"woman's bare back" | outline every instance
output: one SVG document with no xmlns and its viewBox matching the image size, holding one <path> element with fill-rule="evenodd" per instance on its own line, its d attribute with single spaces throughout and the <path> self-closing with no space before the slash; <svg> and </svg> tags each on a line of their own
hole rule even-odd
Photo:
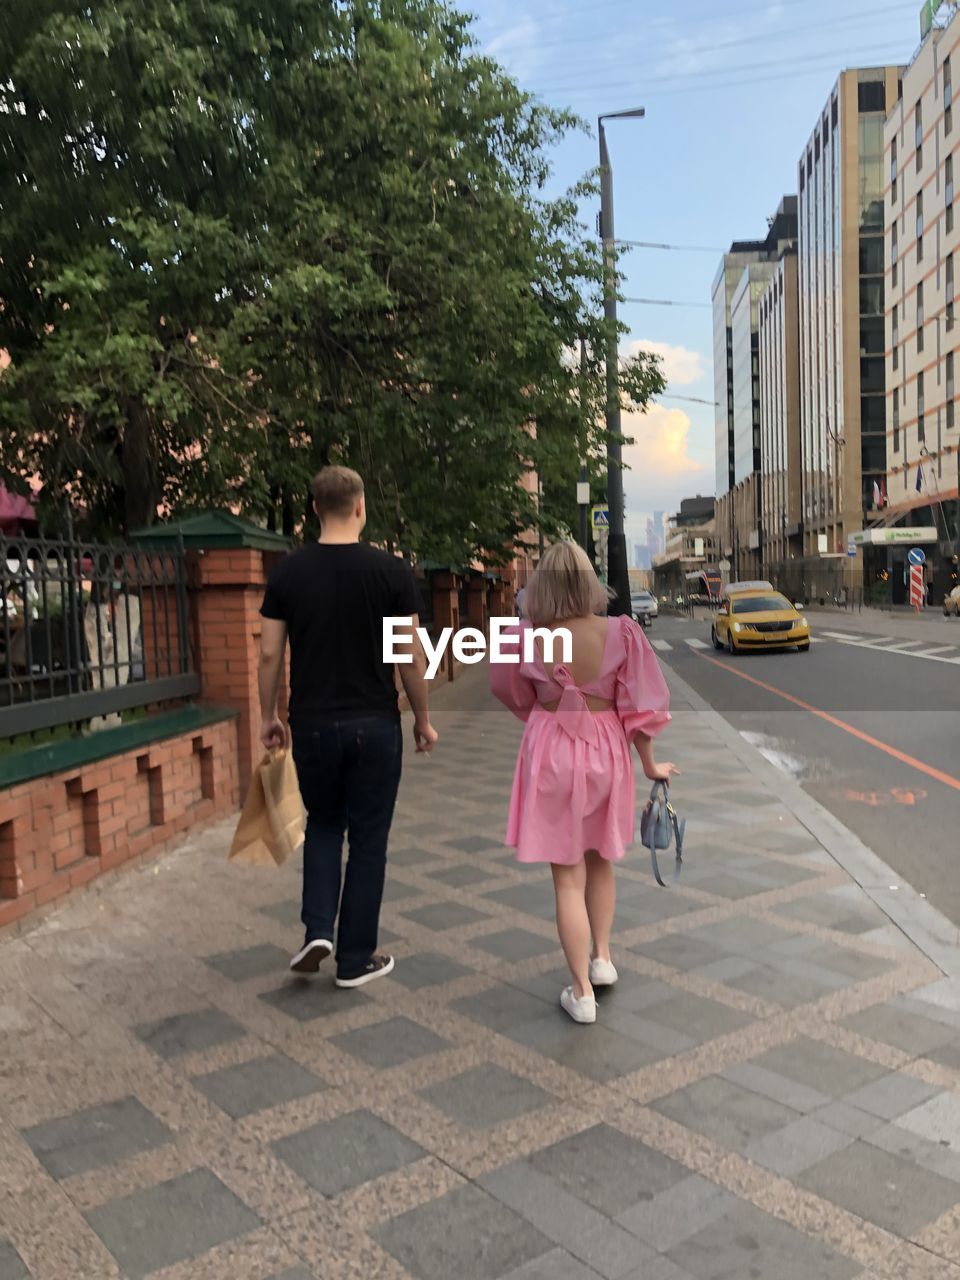
<svg viewBox="0 0 960 1280">
<path fill-rule="evenodd" d="M 605 652 L 609 622 L 607 616 L 590 616 L 561 620 L 551 625 L 551 629 L 564 628 L 570 632 L 572 640 L 572 660 L 563 664 L 572 675 L 574 683 L 581 688 L 597 679 L 600 674 Z M 587 704 L 591 710 L 603 710 L 611 705 L 610 700 L 587 695 Z M 543 667 L 550 676 L 558 662 L 545 662 Z M 558 704 L 554 702 L 542 704 L 549 710 L 555 709 Z M 537 643 L 538 650 L 543 658 L 543 647 L 538 638 Z M 554 650 L 555 655 L 560 651 L 557 645 Z"/>
</svg>

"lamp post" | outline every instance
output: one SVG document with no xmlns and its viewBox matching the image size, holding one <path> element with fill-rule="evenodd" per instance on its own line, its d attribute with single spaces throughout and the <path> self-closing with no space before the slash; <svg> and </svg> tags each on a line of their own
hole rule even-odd
<svg viewBox="0 0 960 1280">
<path fill-rule="evenodd" d="M 646 115 L 643 107 L 600 115 L 598 119 L 601 194 L 600 232 L 603 248 L 604 272 L 604 312 L 607 323 L 606 374 L 607 403 L 606 422 L 608 436 L 607 451 L 607 499 L 609 512 L 608 565 L 608 582 L 615 592 L 615 601 L 611 601 L 611 612 L 631 615 L 625 531 L 622 474 L 621 421 L 619 382 L 616 277 L 612 172 L 604 128 L 604 120 L 642 118 Z"/>
<path fill-rule="evenodd" d="M 588 513 L 590 498 L 589 474 L 586 460 L 587 440 L 587 423 L 585 387 L 586 379 L 586 340 L 580 336 L 580 427 L 582 436 L 581 445 L 581 459 L 577 490 L 577 500 L 579 511 L 579 542 L 583 550 L 589 554 L 588 535 Z"/>
</svg>

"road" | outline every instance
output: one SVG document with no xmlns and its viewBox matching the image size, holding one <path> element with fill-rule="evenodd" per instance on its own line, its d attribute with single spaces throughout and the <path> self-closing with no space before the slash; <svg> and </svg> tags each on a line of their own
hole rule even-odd
<svg viewBox="0 0 960 1280">
<path fill-rule="evenodd" d="M 889 637 L 856 630 L 856 620 L 811 614 L 814 642 L 808 653 L 784 652 L 732 656 L 712 650 L 709 621 L 661 617 L 647 632 L 663 663 L 683 678 L 734 727 L 838 817 L 904 879 L 960 927 L 960 623 L 945 620 L 937 633 L 918 640 L 903 639 L 902 624 Z"/>
</svg>

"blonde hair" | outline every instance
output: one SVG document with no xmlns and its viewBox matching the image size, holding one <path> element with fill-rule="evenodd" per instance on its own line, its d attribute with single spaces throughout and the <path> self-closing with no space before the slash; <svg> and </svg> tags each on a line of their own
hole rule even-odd
<svg viewBox="0 0 960 1280">
<path fill-rule="evenodd" d="M 316 474 L 311 487 L 315 507 L 321 523 L 325 517 L 346 518 L 352 514 L 357 501 L 364 493 L 363 478 L 355 471 L 342 465 L 330 465 L 323 468 Z"/>
<path fill-rule="evenodd" d="M 586 553 L 575 543 L 568 541 L 551 545 L 544 554 L 526 589 L 523 606 L 526 617 L 535 625 L 548 625 L 561 620 L 606 612 L 609 600 L 609 593 L 600 582 Z"/>
</svg>

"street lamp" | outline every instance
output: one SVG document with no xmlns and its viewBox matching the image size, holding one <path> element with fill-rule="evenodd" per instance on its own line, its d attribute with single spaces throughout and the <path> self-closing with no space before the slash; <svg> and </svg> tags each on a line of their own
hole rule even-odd
<svg viewBox="0 0 960 1280">
<path fill-rule="evenodd" d="M 615 592 L 615 602 L 611 600 L 611 612 L 630 615 L 631 610 L 625 534 L 622 472 L 621 421 L 618 368 L 617 304 L 612 172 L 604 129 L 604 120 L 644 118 L 645 111 L 643 107 L 599 115 L 598 122 L 601 187 L 600 232 L 603 248 L 604 270 L 604 312 L 607 323 L 606 374 L 607 403 L 606 422 L 608 436 L 607 451 L 607 498 L 609 514 L 608 561 L 608 582 Z"/>
</svg>

